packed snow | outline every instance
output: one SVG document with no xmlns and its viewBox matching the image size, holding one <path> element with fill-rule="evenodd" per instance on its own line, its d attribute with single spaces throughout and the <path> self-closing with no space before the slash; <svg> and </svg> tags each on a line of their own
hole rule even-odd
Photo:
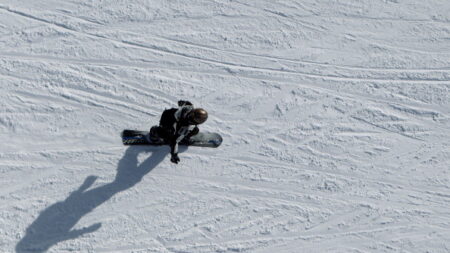
<svg viewBox="0 0 450 253">
<path fill-rule="evenodd" d="M 254 252 L 259 253 L 319 252 L 450 252 L 450 2 L 435 0 L 355 0 L 253 1 L 237 0 L 192 1 L 100 0 L 0 0 L 0 203 L 0 253 L 35 253 L 101 252 L 108 253 Z M 170 163 L 169 147 L 123 146 L 120 135 L 123 129 L 147 130 L 158 122 L 163 110 L 176 106 L 179 99 L 187 100 L 209 112 L 210 117 L 200 130 L 220 133 L 225 140 L 219 148 L 183 147 L 178 165 Z"/>
</svg>

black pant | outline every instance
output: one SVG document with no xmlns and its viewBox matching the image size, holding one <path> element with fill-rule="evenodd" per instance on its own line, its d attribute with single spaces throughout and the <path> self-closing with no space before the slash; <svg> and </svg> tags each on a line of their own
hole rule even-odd
<svg viewBox="0 0 450 253">
<path fill-rule="evenodd" d="M 173 138 L 174 136 L 173 129 L 168 129 L 161 126 L 153 126 L 150 130 L 150 136 L 158 137 L 163 139 L 165 143 L 169 143 L 172 137 Z M 187 139 L 199 133 L 199 129 L 197 126 L 184 138 Z"/>
<path fill-rule="evenodd" d="M 165 143 L 169 143 L 170 139 L 174 136 L 173 130 L 166 129 L 160 126 L 153 126 L 150 130 L 150 137 L 162 138 L 163 139 Z"/>
</svg>

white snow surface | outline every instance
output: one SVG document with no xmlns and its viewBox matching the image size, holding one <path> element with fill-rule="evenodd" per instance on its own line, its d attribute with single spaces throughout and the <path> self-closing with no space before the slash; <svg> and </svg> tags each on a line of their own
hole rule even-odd
<svg viewBox="0 0 450 253">
<path fill-rule="evenodd" d="M 188 1 L 104 0 L 0 0 L 0 192 L 0 252 L 33 253 L 102 252 L 106 253 L 189 252 L 246 252 L 265 253 L 310 252 L 450 252 L 450 2 L 435 0 L 308 0 L 300 1 L 240 0 Z M 225 140 L 218 149 L 193 147 L 182 150 L 180 165 L 170 163 L 168 147 L 128 147 L 121 144 L 120 132 L 124 129 L 146 130 L 158 123 L 162 110 L 176 106 L 178 99 L 184 99 L 208 110 L 210 117 L 201 130 L 219 132 Z"/>
</svg>

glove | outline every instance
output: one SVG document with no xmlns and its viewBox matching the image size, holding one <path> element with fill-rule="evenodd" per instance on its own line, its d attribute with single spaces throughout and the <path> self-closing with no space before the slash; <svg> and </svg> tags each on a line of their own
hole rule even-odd
<svg viewBox="0 0 450 253">
<path fill-rule="evenodd" d="M 178 154 L 174 153 L 176 154 L 172 154 L 171 158 L 171 162 L 176 163 L 174 164 L 178 164 L 179 160 L 180 162 L 180 157 L 179 159 Z"/>
<path fill-rule="evenodd" d="M 190 106 L 194 105 L 189 101 L 179 100 L 178 103 L 179 108 L 180 107 L 186 105 L 192 105 Z"/>
</svg>

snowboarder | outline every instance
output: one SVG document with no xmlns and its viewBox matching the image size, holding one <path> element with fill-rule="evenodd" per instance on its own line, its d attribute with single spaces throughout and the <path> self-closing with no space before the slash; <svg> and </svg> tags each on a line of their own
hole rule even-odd
<svg viewBox="0 0 450 253">
<path fill-rule="evenodd" d="M 169 144 L 171 151 L 171 162 L 177 164 L 180 160 L 178 156 L 178 145 L 182 140 L 186 140 L 199 133 L 199 129 L 197 125 L 204 123 L 208 117 L 207 111 L 201 108 L 194 108 L 192 102 L 180 100 L 178 103 L 179 108 L 173 108 L 165 110 L 162 114 L 160 121 L 159 126 L 153 126 L 150 130 L 149 137 L 150 141 L 154 143 Z"/>
</svg>

